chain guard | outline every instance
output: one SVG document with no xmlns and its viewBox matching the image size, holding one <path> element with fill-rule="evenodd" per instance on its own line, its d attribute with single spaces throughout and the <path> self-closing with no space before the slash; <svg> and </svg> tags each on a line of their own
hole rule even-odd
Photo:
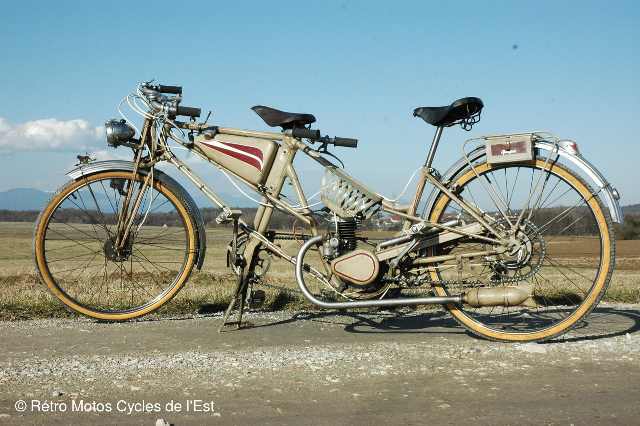
<svg viewBox="0 0 640 426">
<path fill-rule="evenodd" d="M 490 260 L 485 257 L 487 264 L 494 272 L 491 278 L 484 280 L 464 280 L 462 284 L 474 286 L 479 285 L 490 285 L 510 284 L 525 281 L 534 276 L 542 266 L 546 253 L 546 245 L 540 231 L 534 223 L 525 219 L 517 232 L 516 237 L 520 239 L 520 249 L 508 255 L 506 259 Z M 423 266 L 405 270 L 400 275 L 392 277 L 386 276 L 381 279 L 389 283 L 393 283 L 402 288 L 409 288 L 418 287 L 426 284 L 433 285 L 460 285 L 459 280 L 432 280 L 429 274 L 429 270 L 437 269 L 438 265 L 432 264 L 427 267 Z M 508 221 L 504 218 L 491 223 L 493 227 L 505 229 Z M 525 268 L 531 268 L 526 274 L 517 275 L 515 271 L 520 271 Z M 448 252 L 456 246 L 451 245 L 444 248 Z M 507 219 L 515 222 L 518 217 L 512 216 Z M 505 275 L 510 271 L 514 274 L 511 276 Z M 417 276 L 426 276 L 426 278 L 414 278 Z"/>
</svg>

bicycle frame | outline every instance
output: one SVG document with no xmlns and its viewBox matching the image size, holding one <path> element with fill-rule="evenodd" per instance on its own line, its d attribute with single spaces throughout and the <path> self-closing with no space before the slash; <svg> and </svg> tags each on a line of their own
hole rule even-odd
<svg viewBox="0 0 640 426">
<path fill-rule="evenodd" d="M 173 125 L 182 129 L 202 132 L 211 127 L 204 124 L 175 122 L 171 124 L 165 124 L 161 132 L 156 136 L 154 119 L 146 117 L 140 143 L 148 145 L 150 156 L 143 165 L 139 149 L 133 173 L 141 166 L 148 169 L 159 161 L 166 161 L 173 165 L 199 188 L 222 212 L 216 221 L 223 223 L 233 220 L 235 225 L 232 245 L 235 250 L 238 226 L 255 238 L 245 249 L 245 258 L 250 260 L 255 249 L 261 244 L 274 254 L 295 265 L 302 265 L 301 260 L 287 254 L 265 236 L 271 217 L 276 206 L 293 215 L 308 227 L 315 243 L 322 239 L 294 167 L 293 162 L 298 151 L 305 153 L 325 167 L 345 173 L 298 138 L 283 134 L 222 127 L 215 128 L 216 134 L 280 142 L 268 173 L 260 183 L 249 179 L 240 172 L 233 171 L 216 162 L 193 143 L 187 144 L 172 134 Z M 399 206 L 380 197 L 380 210 L 404 218 L 405 243 L 379 253 L 380 260 L 392 258 L 400 259 L 411 250 L 427 247 L 445 241 L 437 236 L 419 244 L 411 241 L 411 237 L 426 226 L 447 233 L 446 241 L 467 236 L 483 239 L 497 247 L 506 244 L 475 207 L 461 199 L 440 183 L 434 171 L 430 166 L 441 132 L 441 127 L 436 135 L 427 162 L 421 171 L 421 178 L 411 203 L 406 206 Z M 227 173 L 262 196 L 262 202 L 256 213 L 253 226 L 249 226 L 240 218 L 241 212 L 232 209 L 195 173 L 178 157 L 171 150 L 167 143 L 171 138 Z M 460 227 L 428 222 L 415 214 L 427 182 L 431 182 L 436 188 L 467 207 L 469 212 L 482 226 Z M 460 303 L 461 297 L 432 297 L 397 300 L 380 300 L 358 301 L 356 305 L 365 307 L 380 306 L 397 306 L 409 304 L 427 304 Z M 319 256 L 332 284 L 328 282 L 324 275 L 310 266 L 305 264 L 305 269 L 319 281 L 329 288 L 337 288 L 342 284 L 335 274 L 331 273 L 329 264 Z M 311 294 L 301 278 L 297 278 L 301 291 L 311 301 L 322 306 L 327 303 L 337 307 L 356 302 L 321 302 Z M 298 201 L 298 207 L 281 198 L 281 191 L 287 178 L 292 186 Z M 130 227 L 129 223 L 118 235 L 121 246 L 125 244 Z M 473 253 L 474 256 L 496 254 L 503 250 L 498 249 Z M 396 238 L 380 245 L 380 249 L 401 241 Z M 491 238 L 480 235 L 487 228 L 496 238 Z M 418 223 L 418 231 L 411 232 L 411 227 Z M 122 208 L 122 218 L 128 206 L 128 202 Z M 360 184 L 356 183 L 363 191 L 370 191 Z M 203 255 L 197 264 L 202 265 Z M 156 152 L 162 153 L 153 158 Z M 136 200 L 142 198 L 138 193 Z M 133 196 L 128 194 L 127 201 Z"/>
</svg>

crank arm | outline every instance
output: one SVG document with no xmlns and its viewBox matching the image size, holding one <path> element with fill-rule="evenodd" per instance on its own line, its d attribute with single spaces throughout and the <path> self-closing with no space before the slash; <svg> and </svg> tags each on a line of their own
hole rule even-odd
<svg viewBox="0 0 640 426">
<path fill-rule="evenodd" d="M 407 254 L 411 251 L 417 246 L 418 246 L 420 242 L 419 239 L 414 239 L 409 243 L 404 245 L 405 248 L 400 252 L 401 253 L 389 262 L 389 266 L 392 268 L 396 268 L 401 259 Z"/>
</svg>

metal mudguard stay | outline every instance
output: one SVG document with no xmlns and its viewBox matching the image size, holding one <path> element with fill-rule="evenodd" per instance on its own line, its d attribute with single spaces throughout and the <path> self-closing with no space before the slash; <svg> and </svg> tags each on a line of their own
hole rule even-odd
<svg viewBox="0 0 640 426">
<path fill-rule="evenodd" d="M 198 235 L 199 247 L 195 264 L 197 269 L 200 270 L 204 261 L 206 249 L 206 234 L 204 220 L 195 202 L 188 192 L 173 178 L 158 169 L 154 169 L 154 178 L 174 189 L 185 202 L 188 208 L 193 212 L 195 216 Z M 127 171 L 133 173 L 135 163 L 130 161 L 118 160 L 109 160 L 83 165 L 67 173 L 69 177 L 76 180 L 83 177 L 106 171 Z M 138 168 L 138 172 L 145 175 L 148 173 L 148 170 Z"/>
<path fill-rule="evenodd" d="M 571 153 L 560 147 L 555 148 L 553 143 L 546 141 L 535 141 L 534 145 L 534 149 L 549 151 L 553 149 L 558 155 L 574 164 L 582 172 L 591 179 L 597 193 L 602 198 L 610 213 L 613 222 L 623 224 L 623 215 L 618 201 L 619 197 L 617 192 L 597 169 L 587 160 L 582 155 L 578 155 Z M 484 144 L 468 154 L 468 158 L 461 158 L 442 175 L 441 181 L 446 185 L 460 172 L 468 166 L 468 161 L 475 161 L 484 156 L 486 152 Z M 438 187 L 434 189 L 429 196 L 423 212 L 423 218 L 427 218 L 433 207 L 439 193 Z"/>
</svg>

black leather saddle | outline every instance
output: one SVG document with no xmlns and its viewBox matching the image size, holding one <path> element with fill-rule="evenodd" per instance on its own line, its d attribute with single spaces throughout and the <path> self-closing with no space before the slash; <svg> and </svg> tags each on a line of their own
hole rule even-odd
<svg viewBox="0 0 640 426">
<path fill-rule="evenodd" d="M 483 107 L 483 103 L 479 98 L 473 97 L 468 97 L 457 100 L 448 106 L 436 107 L 424 107 L 415 109 L 413 115 L 421 118 L 429 124 L 439 127 L 448 127 L 461 122 L 475 115 L 479 114 Z"/>
<path fill-rule="evenodd" d="M 272 127 L 280 126 L 284 129 L 301 128 L 316 121 L 316 119 L 312 114 L 291 113 L 264 106 L 255 106 L 251 109 L 255 112 L 264 120 L 266 124 Z"/>
</svg>

